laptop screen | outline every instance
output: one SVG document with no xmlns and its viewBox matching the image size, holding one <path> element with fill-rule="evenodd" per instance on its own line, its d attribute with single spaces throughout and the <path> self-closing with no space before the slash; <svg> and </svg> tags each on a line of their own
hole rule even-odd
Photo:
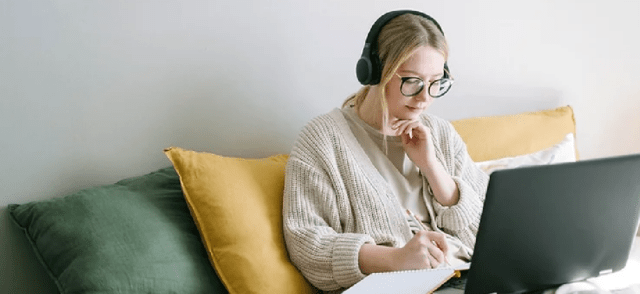
<svg viewBox="0 0 640 294">
<path fill-rule="evenodd" d="M 587 160 L 577 162 L 497 171 L 491 174 L 471 264 L 464 293 L 516 293 L 542 290 L 620 270 L 625 266 L 638 225 L 640 210 L 640 154 Z"/>
</svg>

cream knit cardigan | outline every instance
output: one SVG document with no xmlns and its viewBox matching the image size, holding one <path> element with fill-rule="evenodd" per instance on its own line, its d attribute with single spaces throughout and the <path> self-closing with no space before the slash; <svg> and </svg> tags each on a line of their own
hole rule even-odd
<svg viewBox="0 0 640 294">
<path fill-rule="evenodd" d="M 348 123 L 339 108 L 315 118 L 304 127 L 293 147 L 286 168 L 283 210 L 283 225 L 285 241 L 291 261 L 315 287 L 327 291 L 348 288 L 366 276 L 359 270 L 358 253 L 361 246 L 366 243 L 402 247 L 413 237 L 404 210 L 396 196 L 369 159 L 350 129 Z M 424 113 L 421 118 L 426 126 L 431 129 L 437 157 L 459 187 L 460 199 L 456 205 L 445 207 L 432 198 L 435 215 L 432 219 L 432 226 L 460 239 L 466 245 L 473 249 L 488 180 L 488 176 L 476 166 L 467 153 L 466 146 L 451 124 L 447 121 Z"/>
</svg>

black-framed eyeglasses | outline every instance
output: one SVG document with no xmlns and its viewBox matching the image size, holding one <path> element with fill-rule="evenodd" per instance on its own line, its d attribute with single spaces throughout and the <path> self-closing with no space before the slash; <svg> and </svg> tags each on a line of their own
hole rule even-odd
<svg viewBox="0 0 640 294">
<path fill-rule="evenodd" d="M 425 86 L 425 82 L 421 78 L 415 77 L 403 77 L 396 73 L 401 80 L 400 90 L 402 95 L 406 97 L 412 97 L 417 95 L 423 90 Z M 453 79 L 446 78 L 443 78 L 430 82 L 428 88 L 428 93 L 431 97 L 436 98 L 442 97 L 444 95 L 449 91 L 454 81 Z"/>
</svg>

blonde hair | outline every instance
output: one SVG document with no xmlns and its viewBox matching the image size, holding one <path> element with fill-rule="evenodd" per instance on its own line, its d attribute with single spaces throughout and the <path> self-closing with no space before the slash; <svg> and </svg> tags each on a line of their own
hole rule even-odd
<svg viewBox="0 0 640 294">
<path fill-rule="evenodd" d="M 446 61 L 448 58 L 448 46 L 444 36 L 433 22 L 423 17 L 408 13 L 396 17 L 388 22 L 382 29 L 378 37 L 378 52 L 383 68 L 379 85 L 380 93 L 380 104 L 382 111 L 382 121 L 384 126 L 388 121 L 388 105 L 385 93 L 386 86 L 393 77 L 398 68 L 406 61 L 417 48 L 424 46 L 432 47 L 442 53 Z M 365 85 L 357 92 L 346 99 L 341 107 L 353 105 L 358 109 L 371 89 L 371 85 Z"/>
</svg>

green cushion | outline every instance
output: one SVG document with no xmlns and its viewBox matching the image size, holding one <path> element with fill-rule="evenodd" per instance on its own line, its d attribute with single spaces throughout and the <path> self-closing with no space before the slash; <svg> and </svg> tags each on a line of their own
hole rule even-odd
<svg viewBox="0 0 640 294">
<path fill-rule="evenodd" d="M 9 205 L 8 209 L 15 223 L 25 232 L 39 259 L 53 279 L 61 293 L 228 293 L 218 278 L 210 263 L 194 222 L 184 199 L 178 176 L 172 166 L 142 176 L 123 180 L 114 184 L 83 190 L 65 197 L 19 205 Z"/>
</svg>

